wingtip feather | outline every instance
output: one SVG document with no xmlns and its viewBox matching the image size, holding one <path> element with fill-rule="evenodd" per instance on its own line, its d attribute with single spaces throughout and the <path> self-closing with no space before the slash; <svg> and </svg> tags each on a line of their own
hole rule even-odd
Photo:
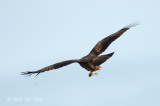
<svg viewBox="0 0 160 106">
<path fill-rule="evenodd" d="M 21 72 L 21 76 L 22 75 L 32 76 L 30 75 L 35 74 L 37 75 L 36 76 L 40 74 L 41 73 L 39 73 L 32 71 L 27 71 L 25 72 Z M 36 73 L 37 73 L 38 74 L 36 74 Z"/>
<path fill-rule="evenodd" d="M 128 29 L 132 27 L 134 27 L 140 24 L 140 22 L 134 22 L 132 23 L 127 25 L 122 29 L 127 28 L 128 28 Z"/>
</svg>

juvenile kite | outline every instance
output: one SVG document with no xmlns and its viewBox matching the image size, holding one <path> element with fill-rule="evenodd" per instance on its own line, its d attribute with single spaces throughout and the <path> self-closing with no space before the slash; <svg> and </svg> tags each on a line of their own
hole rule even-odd
<svg viewBox="0 0 160 106">
<path fill-rule="evenodd" d="M 93 73 L 94 71 L 99 70 L 100 70 L 101 66 L 100 65 L 106 61 L 108 59 L 114 54 L 114 52 L 104 55 L 100 55 L 101 53 L 105 51 L 110 44 L 119 37 L 126 31 L 132 27 L 136 26 L 137 25 L 139 24 L 137 23 L 133 23 L 131 24 L 126 26 L 120 30 L 116 32 L 115 33 L 108 36 L 98 42 L 90 52 L 89 54 L 85 56 L 80 59 L 74 59 L 60 62 L 46 67 L 36 71 L 32 71 L 22 72 L 22 75 L 29 75 L 36 74 L 38 75 L 40 73 L 54 69 L 57 69 L 75 62 L 79 63 L 81 67 L 85 68 L 86 70 L 90 72 L 89 75 L 90 78 L 93 74 L 94 75 L 98 73 Z"/>
</svg>

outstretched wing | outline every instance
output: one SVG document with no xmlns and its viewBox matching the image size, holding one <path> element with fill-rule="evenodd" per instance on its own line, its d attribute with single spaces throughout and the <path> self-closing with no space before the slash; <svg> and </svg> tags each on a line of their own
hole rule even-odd
<svg viewBox="0 0 160 106">
<path fill-rule="evenodd" d="M 74 60 L 69 60 L 60 62 L 46 67 L 41 69 L 37 71 L 32 71 L 22 72 L 22 75 L 28 75 L 37 74 L 38 75 L 40 73 L 54 69 L 57 69 L 70 64 L 75 62 L 79 62 L 79 60 L 77 59 L 72 59 Z"/>
<path fill-rule="evenodd" d="M 93 66 L 99 66 L 100 65 L 110 58 L 114 53 L 113 51 L 112 53 L 111 53 L 104 55 L 98 56 L 94 59 L 93 60 L 92 62 Z"/>
<path fill-rule="evenodd" d="M 126 26 L 120 30 L 113 34 L 108 36 L 97 43 L 94 48 L 93 48 L 89 54 L 89 55 L 93 55 L 92 56 L 94 55 L 97 56 L 106 50 L 109 45 L 115 40 L 119 37 L 126 31 L 132 27 L 133 27 L 139 24 L 140 23 L 133 23 L 131 24 Z"/>
</svg>

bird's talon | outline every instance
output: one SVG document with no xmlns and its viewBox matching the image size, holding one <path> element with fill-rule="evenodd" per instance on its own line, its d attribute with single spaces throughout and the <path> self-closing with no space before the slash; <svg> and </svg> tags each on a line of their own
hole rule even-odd
<svg viewBox="0 0 160 106">
<path fill-rule="evenodd" d="M 98 73 L 94 73 L 94 75 L 98 75 Z"/>
<path fill-rule="evenodd" d="M 94 75 L 98 75 L 98 73 L 96 73 L 90 72 L 89 74 L 89 78 L 90 77 Z"/>
<path fill-rule="evenodd" d="M 93 72 L 90 72 L 89 75 L 90 78 L 93 74 Z"/>
</svg>

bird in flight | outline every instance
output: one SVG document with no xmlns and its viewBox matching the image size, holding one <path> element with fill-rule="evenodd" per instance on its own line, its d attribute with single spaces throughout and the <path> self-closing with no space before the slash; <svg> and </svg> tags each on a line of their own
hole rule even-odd
<svg viewBox="0 0 160 106">
<path fill-rule="evenodd" d="M 139 24 L 140 23 L 133 23 L 128 25 L 127 25 L 118 31 L 106 37 L 98 42 L 90 52 L 89 54 L 85 56 L 80 59 L 73 59 L 64 61 L 48 66 L 36 71 L 32 71 L 22 72 L 22 75 L 28 75 L 37 74 L 37 75 L 43 72 L 55 69 L 57 69 L 70 64 L 73 63 L 79 63 L 80 66 L 84 68 L 88 71 L 90 72 L 89 75 L 90 78 L 92 75 L 96 75 L 98 73 L 92 73 L 98 70 L 100 70 L 101 66 L 100 65 L 110 58 L 114 53 L 114 52 L 107 54 L 103 55 L 99 55 L 106 50 L 111 43 L 119 37 L 126 31 L 132 27 L 133 27 Z"/>
</svg>

